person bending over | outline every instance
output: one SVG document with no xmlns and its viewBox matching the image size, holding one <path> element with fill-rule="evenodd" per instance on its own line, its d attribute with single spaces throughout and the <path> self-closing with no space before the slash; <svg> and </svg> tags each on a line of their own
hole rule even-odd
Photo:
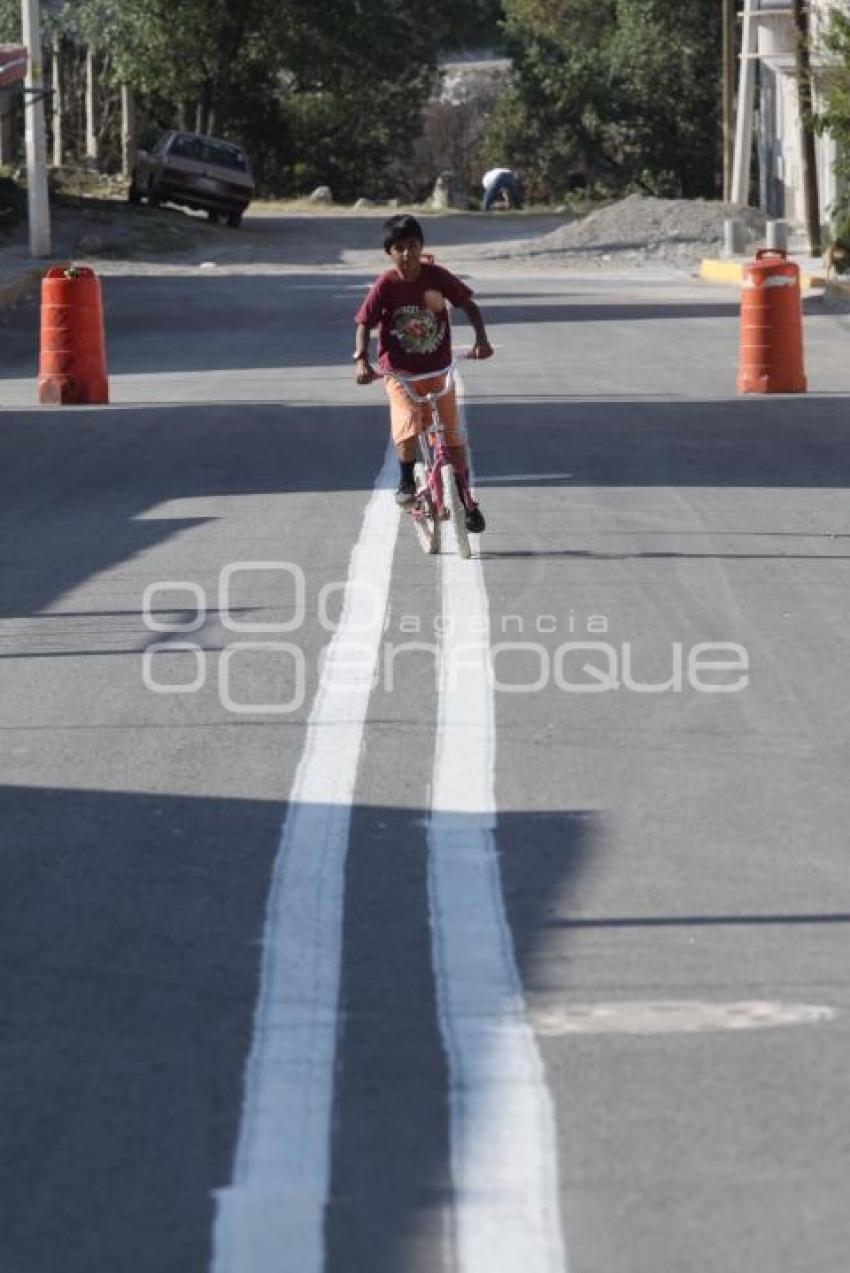
<svg viewBox="0 0 850 1273">
<path fill-rule="evenodd" d="M 483 211 L 488 211 L 495 206 L 500 197 L 506 198 L 510 207 L 519 210 L 523 207 L 522 191 L 519 176 L 515 171 L 509 168 L 498 167 L 488 170 L 482 177 L 483 192 L 481 206 Z"/>
</svg>

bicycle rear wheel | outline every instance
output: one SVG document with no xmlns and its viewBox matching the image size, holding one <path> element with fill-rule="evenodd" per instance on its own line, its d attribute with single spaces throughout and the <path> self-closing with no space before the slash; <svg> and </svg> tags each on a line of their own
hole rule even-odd
<svg viewBox="0 0 850 1273">
<path fill-rule="evenodd" d="M 471 556 L 471 547 L 465 521 L 465 509 L 459 493 L 456 474 L 450 464 L 446 464 L 442 471 L 443 495 L 445 506 L 449 510 L 454 527 L 459 557 L 468 560 Z"/>
<path fill-rule="evenodd" d="M 435 514 L 427 482 L 427 471 L 423 462 L 417 462 L 414 466 L 414 480 L 418 494 L 416 504 L 411 512 L 418 539 L 424 552 L 429 555 L 436 555 L 440 552 L 441 532 L 440 524 Z"/>
</svg>

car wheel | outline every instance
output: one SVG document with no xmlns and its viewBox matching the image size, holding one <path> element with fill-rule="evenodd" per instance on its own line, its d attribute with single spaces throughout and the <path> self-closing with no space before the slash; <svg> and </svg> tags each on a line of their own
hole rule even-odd
<svg viewBox="0 0 850 1273">
<path fill-rule="evenodd" d="M 141 201 L 141 194 L 136 183 L 135 172 L 131 178 L 127 195 L 128 203 L 132 205 L 138 205 Z"/>
<path fill-rule="evenodd" d="M 162 202 L 160 193 L 151 181 L 148 186 L 147 191 L 147 200 L 151 208 L 158 208 Z"/>
<path fill-rule="evenodd" d="M 220 219 L 220 215 L 218 211 L 210 209 L 207 212 L 208 221 L 212 224 L 218 224 Z"/>
<path fill-rule="evenodd" d="M 242 219 L 242 211 L 232 211 L 227 214 L 227 225 L 233 229 L 237 229 L 240 227 Z"/>
</svg>

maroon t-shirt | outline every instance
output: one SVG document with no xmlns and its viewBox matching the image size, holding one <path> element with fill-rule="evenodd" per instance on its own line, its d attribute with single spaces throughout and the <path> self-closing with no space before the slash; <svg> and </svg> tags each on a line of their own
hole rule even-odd
<svg viewBox="0 0 850 1273">
<path fill-rule="evenodd" d="M 407 281 L 394 269 L 387 271 L 376 280 L 355 316 L 355 321 L 370 330 L 378 326 L 379 366 L 383 372 L 395 370 L 412 374 L 421 374 L 446 368 L 452 360 L 450 320 L 446 301 L 457 306 L 464 305 L 474 294 L 469 287 L 449 271 L 435 264 L 422 262 L 419 276 L 413 281 Z"/>
</svg>

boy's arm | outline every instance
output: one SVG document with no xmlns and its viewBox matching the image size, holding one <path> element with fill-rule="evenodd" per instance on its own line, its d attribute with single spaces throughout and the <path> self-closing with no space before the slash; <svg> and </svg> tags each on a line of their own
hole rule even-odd
<svg viewBox="0 0 850 1273">
<path fill-rule="evenodd" d="M 460 306 L 468 317 L 475 334 L 475 342 L 468 356 L 472 359 L 481 360 L 492 357 L 494 351 L 488 339 L 481 311 L 473 299 L 469 299 Z"/>
<path fill-rule="evenodd" d="M 364 323 L 357 323 L 356 327 L 354 360 L 355 364 L 355 379 L 358 384 L 368 384 L 377 378 L 370 364 L 368 351 L 370 331 Z"/>
</svg>

